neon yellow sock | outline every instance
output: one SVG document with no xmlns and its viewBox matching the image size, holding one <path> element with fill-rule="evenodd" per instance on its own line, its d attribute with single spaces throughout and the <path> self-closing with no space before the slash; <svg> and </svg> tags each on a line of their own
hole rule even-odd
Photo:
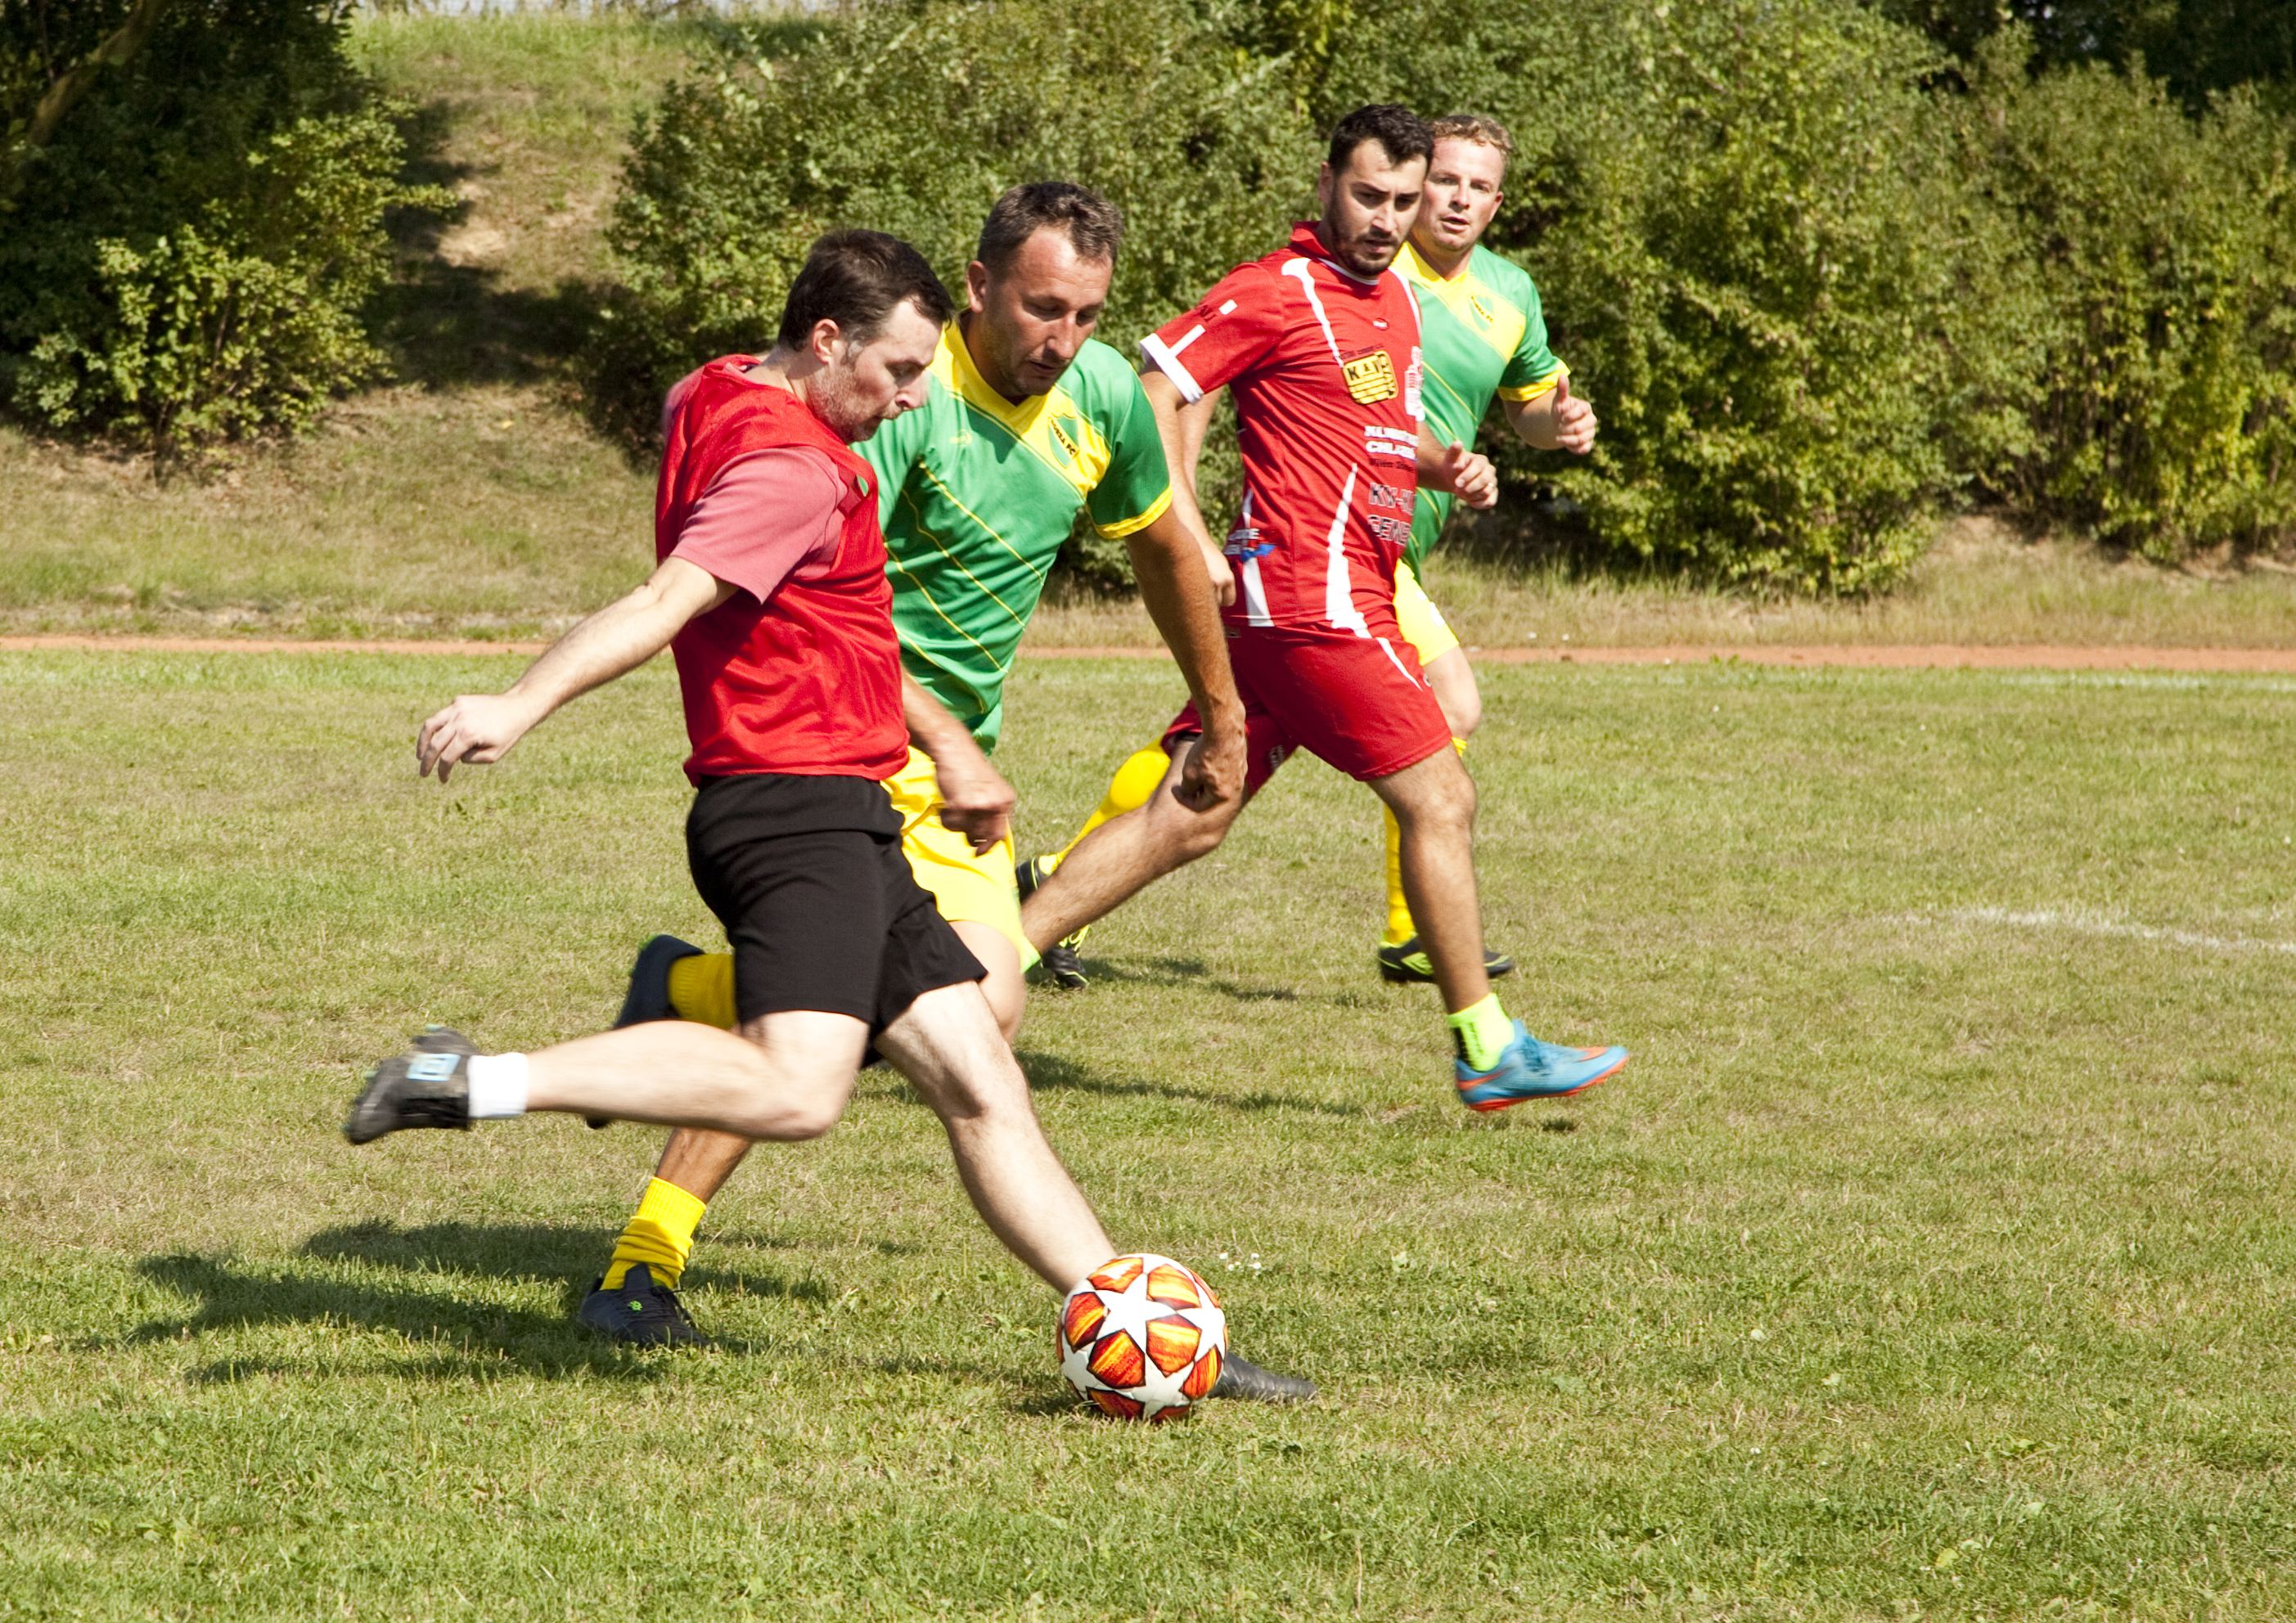
<svg viewBox="0 0 2296 1623">
<path fill-rule="evenodd" d="M 1109 820 L 1148 803 L 1168 768 L 1170 758 L 1159 744 L 1152 744 L 1136 752 L 1116 770 L 1102 802 L 1067 845 L 1054 856 L 1040 860 L 1044 871 L 1049 873 L 1082 840 Z"/>
<path fill-rule="evenodd" d="M 1469 1066 L 1479 1071 L 1490 1070 L 1514 1035 L 1513 1022 L 1504 1011 L 1498 997 L 1494 992 L 1470 1007 L 1447 1015 L 1447 1022 Z"/>
<path fill-rule="evenodd" d="M 1397 947 L 1413 938 L 1417 930 L 1405 896 L 1401 875 L 1399 826 L 1391 810 L 1383 809 L 1384 836 L 1384 867 L 1387 903 L 1386 922 L 1382 944 Z"/>
<path fill-rule="evenodd" d="M 656 1177 L 649 1181 L 636 1211 L 619 1238 L 601 1285 L 608 1291 L 619 1288 L 633 1264 L 646 1264 L 657 1283 L 675 1288 L 682 1275 L 706 1203 L 685 1190 Z"/>
<path fill-rule="evenodd" d="M 667 977 L 671 1005 L 681 1018 L 730 1029 L 738 1024 L 734 994 L 734 960 L 731 954 L 711 954 L 684 956 L 672 963 Z"/>
<path fill-rule="evenodd" d="M 1399 947 L 1418 933 L 1402 887 L 1399 826 L 1391 811 L 1383 809 L 1385 844 L 1384 849 L 1387 914 L 1382 946 Z M 1456 750 L 1463 758 L 1467 748 L 1467 740 L 1455 737 L 1452 742 Z"/>
</svg>

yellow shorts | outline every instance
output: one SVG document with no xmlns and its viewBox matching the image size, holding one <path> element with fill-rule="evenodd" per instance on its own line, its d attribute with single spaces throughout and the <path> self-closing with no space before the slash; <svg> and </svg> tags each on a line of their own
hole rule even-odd
<svg viewBox="0 0 2296 1623">
<path fill-rule="evenodd" d="M 1409 564 L 1399 561 L 1397 566 L 1394 606 L 1403 636 L 1414 648 L 1423 668 L 1460 645 L 1458 638 L 1425 593 Z"/>
<path fill-rule="evenodd" d="M 1024 971 L 1038 959 L 1022 931 L 1014 872 L 1014 850 L 1009 838 L 985 853 L 976 854 L 969 839 L 945 827 L 939 815 L 942 804 L 931 758 L 912 746 L 904 767 L 884 785 L 902 824 L 902 848 L 917 882 L 933 897 L 939 912 L 949 922 L 971 922 L 988 925 L 1015 945 Z"/>
</svg>

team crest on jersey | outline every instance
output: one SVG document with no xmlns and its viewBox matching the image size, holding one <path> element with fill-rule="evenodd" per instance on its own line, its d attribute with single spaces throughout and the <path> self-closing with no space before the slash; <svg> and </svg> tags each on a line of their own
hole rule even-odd
<svg viewBox="0 0 2296 1623">
<path fill-rule="evenodd" d="M 1078 443 L 1062 425 L 1062 420 L 1057 416 L 1047 419 L 1047 426 L 1052 436 L 1072 463 L 1081 463 L 1082 455 Z M 1070 422 L 1077 421 L 1070 418 Z"/>
<path fill-rule="evenodd" d="M 1479 294 L 1471 293 L 1467 299 L 1472 310 L 1484 326 L 1495 325 L 1496 317 L 1490 307 Z"/>
<path fill-rule="evenodd" d="M 1393 398 L 1399 391 L 1396 373 L 1390 354 L 1383 348 L 1342 361 L 1343 374 L 1351 397 L 1358 403 L 1367 405 L 1375 404 Z"/>
</svg>

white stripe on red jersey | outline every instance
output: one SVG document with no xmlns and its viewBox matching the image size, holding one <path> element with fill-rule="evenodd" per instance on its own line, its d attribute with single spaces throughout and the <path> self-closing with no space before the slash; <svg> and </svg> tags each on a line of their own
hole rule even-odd
<svg viewBox="0 0 2296 1623">
<path fill-rule="evenodd" d="M 1190 311 L 1142 341 L 1144 355 L 1191 403 L 1226 385 L 1235 400 L 1248 496 L 1226 545 L 1239 577 L 1239 602 L 1227 617 L 1250 626 L 1326 626 L 1367 636 L 1392 621 L 1393 576 L 1415 503 L 1421 371 L 1418 305 L 1408 285 L 1394 272 L 1360 278 L 1332 261 L 1310 226 L 1302 225 L 1283 250 L 1232 271 Z"/>
</svg>

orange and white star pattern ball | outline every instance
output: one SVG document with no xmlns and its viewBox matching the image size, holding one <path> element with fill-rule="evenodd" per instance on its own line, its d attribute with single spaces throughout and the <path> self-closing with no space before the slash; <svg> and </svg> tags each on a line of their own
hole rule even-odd
<svg viewBox="0 0 2296 1623">
<path fill-rule="evenodd" d="M 1217 1384 L 1226 1350 L 1226 1316 L 1209 1284 L 1186 1266 L 1156 1254 L 1135 1254 L 1112 1258 L 1074 1289 L 1063 1303 L 1055 1336 L 1063 1375 L 1079 1393 L 1111 1416 L 1160 1421 L 1178 1418 Z"/>
</svg>

